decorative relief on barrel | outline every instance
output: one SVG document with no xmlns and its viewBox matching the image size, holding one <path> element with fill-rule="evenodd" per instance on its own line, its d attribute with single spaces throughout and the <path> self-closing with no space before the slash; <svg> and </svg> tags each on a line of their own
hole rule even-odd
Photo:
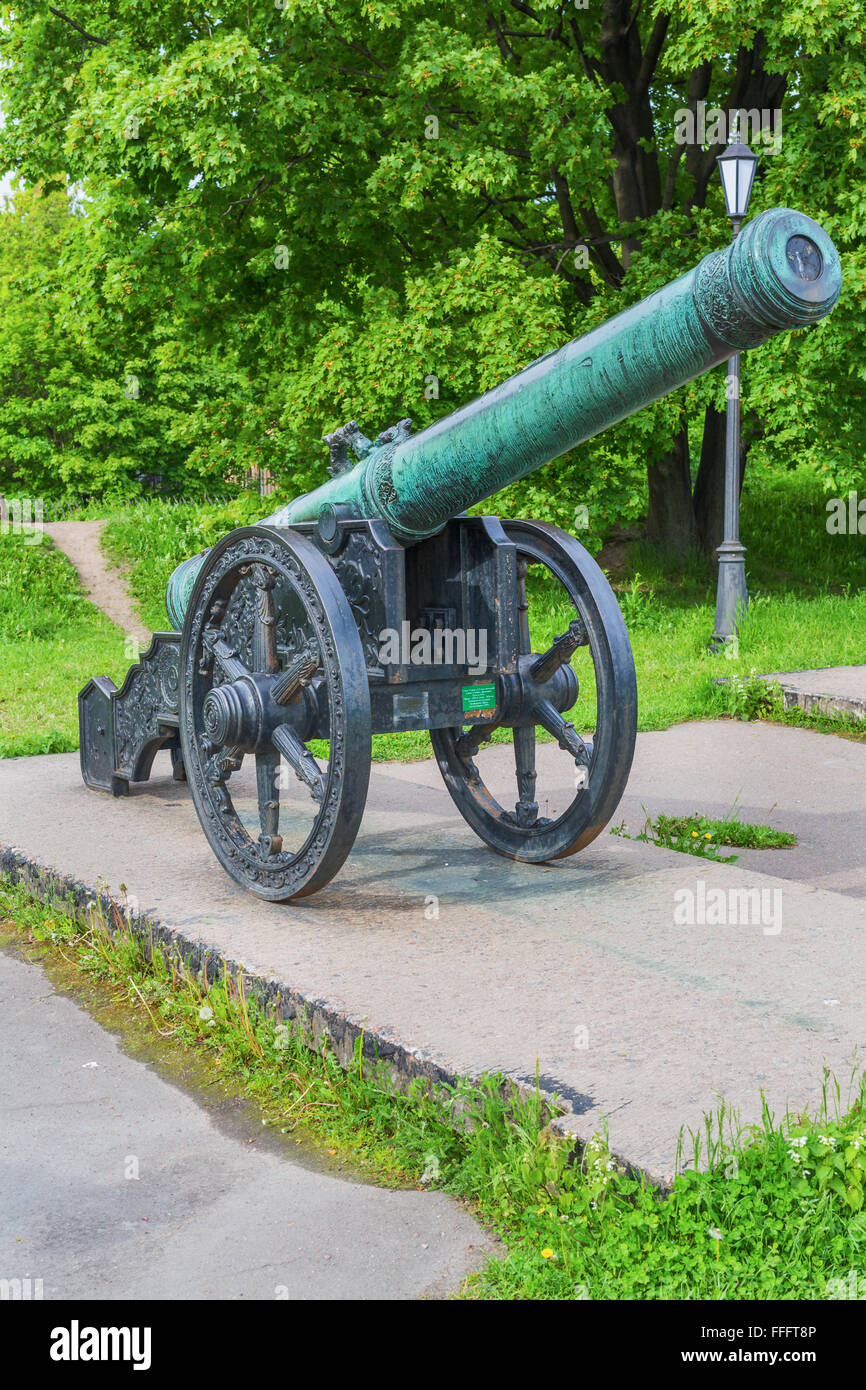
<svg viewBox="0 0 866 1390">
<path fill-rule="evenodd" d="M 760 345 L 770 337 L 774 329 L 752 315 L 732 284 L 730 272 L 730 250 L 726 249 L 706 257 L 697 268 L 694 292 L 694 299 L 698 312 L 708 329 L 725 342 L 744 349 Z"/>
</svg>

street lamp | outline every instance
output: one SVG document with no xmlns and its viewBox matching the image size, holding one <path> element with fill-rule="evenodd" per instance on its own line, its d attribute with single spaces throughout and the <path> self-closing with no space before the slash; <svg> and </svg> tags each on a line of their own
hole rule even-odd
<svg viewBox="0 0 866 1390">
<path fill-rule="evenodd" d="M 744 561 L 745 549 L 739 538 L 739 517 L 740 355 L 736 354 L 728 360 L 725 465 L 724 539 L 717 551 L 719 565 L 714 636 L 711 647 L 716 650 L 734 637 L 737 631 L 736 618 L 738 607 L 747 608 L 748 598 Z M 736 238 L 747 213 L 758 157 L 737 138 L 717 159 L 727 213 L 732 225 L 732 240 Z"/>
</svg>

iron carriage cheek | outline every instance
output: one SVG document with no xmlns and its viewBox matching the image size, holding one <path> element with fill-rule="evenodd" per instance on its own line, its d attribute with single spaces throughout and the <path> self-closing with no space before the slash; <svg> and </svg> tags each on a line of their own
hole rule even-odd
<svg viewBox="0 0 866 1390">
<path fill-rule="evenodd" d="M 203 829 L 220 862 L 235 880 L 265 899 L 281 901 L 315 892 L 339 871 L 358 833 L 368 789 L 372 734 L 427 729 L 448 791 L 467 822 L 492 849 L 517 860 L 542 862 L 573 854 L 599 835 L 620 802 L 632 761 L 638 712 L 635 673 L 628 636 L 616 599 L 601 569 L 574 537 L 546 522 L 466 515 L 467 509 L 614 423 L 774 333 L 816 322 L 833 309 L 842 287 L 839 260 L 830 238 L 808 216 L 777 208 L 747 224 L 732 245 L 705 257 L 693 270 L 414 436 L 407 419 L 370 441 L 354 421 L 329 435 L 331 478 L 324 485 L 180 565 L 168 581 L 167 608 L 174 631 L 157 635 L 118 691 L 102 677 L 89 682 L 79 697 L 82 771 L 87 785 L 119 794 L 148 776 L 158 747 L 171 749 L 175 777 L 186 778 Z M 483 748 L 500 729 L 513 730 L 504 785 L 501 757 L 488 766 Z M 537 621 L 554 610 L 560 632 L 543 651 L 532 650 Z M 553 777 L 547 797 L 537 794 L 537 759 Z M 537 750 L 539 728 L 554 748 Z"/>
</svg>

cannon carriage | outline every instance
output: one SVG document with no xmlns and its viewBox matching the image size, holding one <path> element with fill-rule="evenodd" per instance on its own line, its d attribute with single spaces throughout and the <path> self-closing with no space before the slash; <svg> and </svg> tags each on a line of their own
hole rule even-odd
<svg viewBox="0 0 866 1390">
<path fill-rule="evenodd" d="M 631 767 L 637 722 L 637 691 L 629 638 L 615 597 L 599 566 L 573 536 L 545 522 L 467 515 L 468 508 L 608 426 L 774 332 L 815 322 L 834 307 L 841 287 L 838 257 L 827 235 L 805 215 L 777 208 L 748 223 L 734 243 L 615 319 L 537 361 L 502 385 L 414 436 L 405 420 L 370 441 L 353 421 L 329 437 L 331 481 L 179 566 L 168 583 L 167 608 L 174 631 L 158 634 L 118 691 L 103 677 L 90 681 L 79 696 L 82 774 L 89 786 L 118 795 L 149 775 L 157 749 L 170 749 L 174 777 L 187 780 L 202 828 L 221 864 L 236 881 L 267 900 L 282 901 L 313 893 L 337 874 L 358 834 L 368 790 L 372 734 L 427 729 L 447 790 L 472 830 L 497 853 L 527 862 L 547 862 L 580 851 L 598 835 L 616 811 Z M 494 786 L 481 752 L 499 730 L 511 730 L 510 772 Z M 551 796 L 540 796 L 538 730 L 561 760 Z M 532 636 L 556 617 L 556 634 L 535 651 Z"/>
</svg>

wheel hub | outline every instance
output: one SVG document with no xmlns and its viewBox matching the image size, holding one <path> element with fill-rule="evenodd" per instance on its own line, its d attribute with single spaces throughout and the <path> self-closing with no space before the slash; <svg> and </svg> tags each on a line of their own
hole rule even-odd
<svg viewBox="0 0 866 1390">
<path fill-rule="evenodd" d="M 539 658 L 530 654 L 518 657 L 518 670 L 514 673 L 506 673 L 501 676 L 503 722 L 510 725 L 531 724 L 538 722 L 535 716 L 537 707 L 545 700 L 561 713 L 571 709 L 578 699 L 579 685 L 576 673 L 570 665 L 564 664 L 539 681 L 534 668 Z"/>
<path fill-rule="evenodd" d="M 263 713 L 258 691 L 251 679 L 244 678 L 213 688 L 206 696 L 203 704 L 202 715 L 205 733 L 214 745 L 254 749 L 260 741 L 262 731 Z"/>
</svg>

